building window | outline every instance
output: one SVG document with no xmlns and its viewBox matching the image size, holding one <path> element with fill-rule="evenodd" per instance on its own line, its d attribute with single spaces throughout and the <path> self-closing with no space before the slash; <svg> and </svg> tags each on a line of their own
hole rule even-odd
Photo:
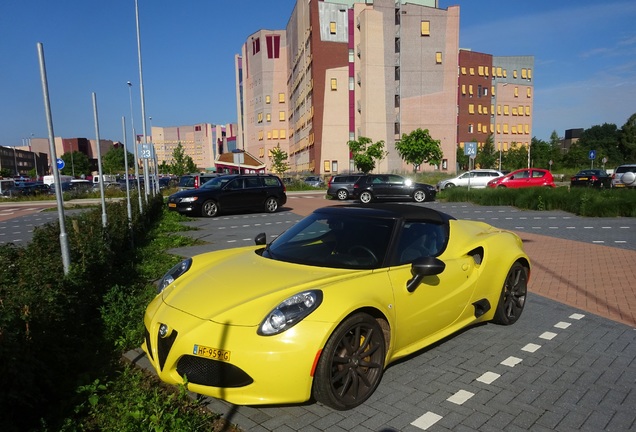
<svg viewBox="0 0 636 432">
<path fill-rule="evenodd" d="M 271 122 L 271 115 L 272 114 L 268 113 L 266 115 L 266 120 L 267 122 Z"/>
<path fill-rule="evenodd" d="M 332 34 L 336 34 L 336 22 L 332 22 L 334 21 L 330 22 L 330 33 Z"/>
<path fill-rule="evenodd" d="M 470 96 L 472 97 L 473 95 L 473 85 L 471 85 L 473 84 L 469 85 L 468 91 Z"/>
<path fill-rule="evenodd" d="M 461 91 L 463 95 L 466 95 L 466 85 L 464 84 L 462 84 Z"/>
<path fill-rule="evenodd" d="M 278 99 L 279 103 L 284 103 L 285 101 L 285 94 L 283 93 L 279 93 L 278 95 Z"/>
<path fill-rule="evenodd" d="M 272 136 L 271 131 L 268 131 L 267 134 L 267 140 L 271 140 L 272 138 Z"/>
<path fill-rule="evenodd" d="M 421 23 L 421 36 L 430 36 L 430 21 L 426 20 L 422 20 Z"/>
<path fill-rule="evenodd" d="M 333 91 L 337 90 L 337 79 L 335 78 L 331 78 L 330 83 L 331 81 L 331 90 Z"/>
<path fill-rule="evenodd" d="M 475 113 L 474 104 L 469 104 L 468 107 L 469 114 L 473 114 Z"/>
<path fill-rule="evenodd" d="M 517 69 L 513 70 L 513 78 L 516 79 L 517 77 L 517 70 L 515 70 Z M 523 69 L 522 72 L 522 74 L 526 75 L 525 74 L 525 69 Z"/>
<path fill-rule="evenodd" d="M 272 132 L 272 138 L 274 139 L 278 139 L 279 137 L 279 131 L 276 129 L 275 128 Z"/>
<path fill-rule="evenodd" d="M 529 86 L 527 89 L 527 97 L 530 98 L 531 96 L 531 89 Z"/>
<path fill-rule="evenodd" d="M 461 71 L 462 75 L 466 75 L 467 71 L 466 73 L 466 67 L 461 67 Z"/>
<path fill-rule="evenodd" d="M 280 50 L 280 35 L 268 35 L 266 37 L 267 51 L 267 55 L 269 59 L 275 58 L 279 58 Z"/>
<path fill-rule="evenodd" d="M 442 62 L 442 52 L 436 52 L 436 62 L 437 64 L 441 64 Z"/>
<path fill-rule="evenodd" d="M 280 111 L 279 114 L 279 120 L 281 121 L 285 121 L 285 111 Z"/>
<path fill-rule="evenodd" d="M 355 88 L 355 82 L 353 77 L 349 77 L 349 90 L 353 91 Z"/>
<path fill-rule="evenodd" d="M 256 53 L 260 52 L 260 39 L 258 38 L 254 38 L 256 39 L 252 39 L 252 41 L 253 55 L 258 54 Z"/>
<path fill-rule="evenodd" d="M 200 126 L 195 126 L 195 129 L 193 130 L 197 131 L 201 131 L 201 126 L 199 125 Z"/>
<path fill-rule="evenodd" d="M 331 166 L 331 161 L 327 160 L 325 160 L 323 166 L 324 172 L 330 172 Z"/>
<path fill-rule="evenodd" d="M 262 123 L 263 121 L 263 113 L 258 113 L 257 117 L 257 121 L 258 123 Z"/>
<path fill-rule="evenodd" d="M 280 132 L 280 139 L 286 139 L 286 131 L 285 129 L 281 129 Z"/>
<path fill-rule="evenodd" d="M 468 133 L 473 133 L 474 126 L 472 125 L 474 124 L 469 124 L 468 127 Z"/>
<path fill-rule="evenodd" d="M 265 103 L 268 104 L 270 104 L 271 100 L 270 95 L 266 95 L 265 99 Z"/>
<path fill-rule="evenodd" d="M 331 168 L 332 172 L 338 172 L 338 161 L 334 160 L 331 164 Z"/>
<path fill-rule="evenodd" d="M 514 97 L 518 97 L 519 95 L 518 87 L 515 86 L 514 91 Z"/>
<path fill-rule="evenodd" d="M 473 76 L 475 75 L 475 71 L 473 67 L 469 68 L 469 73 L 472 77 Z"/>
</svg>

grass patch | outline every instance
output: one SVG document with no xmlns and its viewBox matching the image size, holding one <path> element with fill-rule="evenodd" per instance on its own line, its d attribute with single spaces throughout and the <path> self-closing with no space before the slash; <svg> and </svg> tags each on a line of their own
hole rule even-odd
<svg viewBox="0 0 636 432">
<path fill-rule="evenodd" d="M 587 217 L 636 217 L 636 190 L 579 188 L 559 187 L 557 188 L 533 188 L 511 189 L 505 188 L 483 189 L 454 188 L 441 191 L 437 196 L 437 200 L 452 202 L 470 202 L 485 206 L 512 206 L 524 209 L 543 211 L 552 210 L 560 210 Z"/>
</svg>

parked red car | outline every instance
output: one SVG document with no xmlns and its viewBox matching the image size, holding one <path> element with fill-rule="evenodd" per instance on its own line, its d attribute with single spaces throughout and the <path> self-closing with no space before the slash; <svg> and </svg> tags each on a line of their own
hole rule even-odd
<svg viewBox="0 0 636 432">
<path fill-rule="evenodd" d="M 487 186 L 492 188 L 501 187 L 513 188 L 534 187 L 556 187 L 552 175 L 549 170 L 534 168 L 522 169 L 514 171 L 502 177 L 496 178 L 488 182 Z"/>
</svg>

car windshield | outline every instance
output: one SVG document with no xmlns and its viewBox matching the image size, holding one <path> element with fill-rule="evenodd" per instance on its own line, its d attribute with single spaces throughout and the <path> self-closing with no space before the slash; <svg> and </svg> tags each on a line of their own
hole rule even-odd
<svg viewBox="0 0 636 432">
<path fill-rule="evenodd" d="M 281 261 L 289 262 L 313 266 L 349 269 L 371 269 L 380 267 L 384 261 L 395 222 L 391 219 L 355 217 L 344 215 L 327 215 L 316 213 L 307 217 L 287 231 L 269 245 L 263 252 L 263 257 Z"/>
</svg>

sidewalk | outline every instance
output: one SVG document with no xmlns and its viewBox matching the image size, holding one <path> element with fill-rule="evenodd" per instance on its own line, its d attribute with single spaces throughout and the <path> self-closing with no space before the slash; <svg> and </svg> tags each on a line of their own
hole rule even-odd
<svg viewBox="0 0 636 432">
<path fill-rule="evenodd" d="M 636 252 L 606 246 L 568 240 L 522 232 L 517 232 L 524 242 L 524 247 L 531 260 L 532 266 L 529 288 L 531 293 L 535 293 L 567 305 L 581 309 L 606 318 L 636 327 Z"/>
</svg>

